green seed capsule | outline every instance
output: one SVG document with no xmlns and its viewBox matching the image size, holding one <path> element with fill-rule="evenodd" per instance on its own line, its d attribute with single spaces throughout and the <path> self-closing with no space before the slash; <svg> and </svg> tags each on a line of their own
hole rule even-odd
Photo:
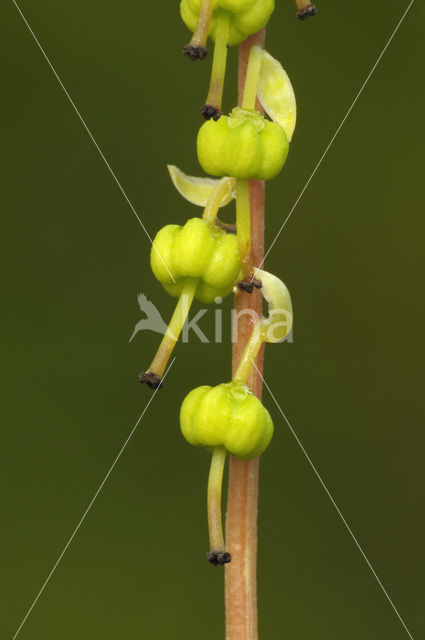
<svg viewBox="0 0 425 640">
<path fill-rule="evenodd" d="M 285 132 L 280 126 L 267 120 L 257 112 L 235 107 L 230 116 L 222 116 L 218 121 L 210 120 L 202 125 L 198 134 L 197 145 L 198 159 L 202 167 L 207 173 L 217 176 L 231 176 L 237 178 L 270 179 L 276 176 L 284 165 L 288 153 L 289 145 Z"/>
<path fill-rule="evenodd" d="M 216 226 L 212 226 L 200 218 L 192 218 L 184 226 L 174 225 L 168 225 L 159 231 L 155 238 L 151 252 L 151 266 L 155 276 L 171 296 L 179 297 L 186 278 L 199 278 L 195 296 L 198 300 L 209 303 L 214 302 L 215 298 L 227 296 L 241 276 L 240 272 L 241 268 L 236 236 L 225 232 Z"/>
<path fill-rule="evenodd" d="M 195 446 L 202 446 L 209 449 L 222 446 L 230 453 L 236 457 L 243 459 L 251 459 L 260 455 L 267 447 L 273 435 L 273 424 L 270 415 L 258 398 L 252 394 L 246 386 L 233 382 L 221 384 L 215 387 L 205 386 L 198 387 L 190 392 L 183 402 L 180 413 L 180 422 L 182 434 L 189 443 Z"/>
<path fill-rule="evenodd" d="M 266 25 L 274 9 L 275 4 L 273 0 L 213 0 L 213 6 L 209 31 L 209 35 L 213 41 L 216 39 L 216 33 L 220 16 L 224 11 L 230 13 L 229 30 L 229 37 L 228 44 L 232 46 L 238 44 L 244 40 L 250 35 L 257 32 Z M 201 2 L 201 0 L 182 0 L 180 4 L 180 12 L 183 20 L 190 31 L 194 32 L 196 28 Z"/>
</svg>

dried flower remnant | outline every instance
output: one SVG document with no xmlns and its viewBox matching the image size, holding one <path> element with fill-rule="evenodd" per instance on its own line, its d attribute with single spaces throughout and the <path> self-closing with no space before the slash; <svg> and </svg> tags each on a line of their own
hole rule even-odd
<svg viewBox="0 0 425 640">
<path fill-rule="evenodd" d="M 296 0 L 298 10 L 296 15 L 299 20 L 304 20 L 308 18 L 316 15 L 317 11 L 316 7 L 308 0 Z"/>
</svg>

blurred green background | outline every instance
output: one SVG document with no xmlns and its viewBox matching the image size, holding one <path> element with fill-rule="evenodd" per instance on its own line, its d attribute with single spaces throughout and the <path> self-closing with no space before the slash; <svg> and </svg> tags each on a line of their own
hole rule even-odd
<svg viewBox="0 0 425 640">
<path fill-rule="evenodd" d="M 1 7 L 2 161 L 2 337 L 1 557 L 0 636 L 10 640 L 152 393 L 135 382 L 137 373 L 150 362 L 159 336 L 146 332 L 127 342 L 141 316 L 136 295 L 143 291 L 167 319 L 175 305 L 153 278 L 149 265 L 149 243 L 11 1 Z M 425 102 L 423 70 L 425 6 L 416 1 L 269 256 L 265 267 L 283 277 L 292 292 L 296 316 L 294 343 L 267 348 L 265 377 L 415 639 L 425 637 L 425 559 L 423 393 L 423 118 Z M 224 344 L 179 344 L 166 387 L 157 395 L 18 637 L 24 640 L 106 640 L 120 638 L 210 640 L 223 638 L 222 572 L 206 564 L 205 488 L 209 461 L 207 453 L 189 447 L 179 433 L 178 410 L 184 395 L 196 385 L 227 380 L 230 372 L 229 319 L 231 300 L 224 301 Z M 21 0 L 20 6 L 151 235 L 167 222 L 180 223 L 201 212 L 178 196 L 167 175 L 165 163 L 174 163 L 190 174 L 200 174 L 195 152 L 198 112 L 206 93 L 210 63 L 192 64 L 179 53 L 190 37 L 179 17 L 177 2 L 86 0 Z M 401 640 L 407 635 L 266 391 L 263 398 L 275 421 L 275 438 L 261 463 L 259 574 L 260 639 Z M 269 246 L 408 4 L 399 0 L 319 3 L 318 18 L 299 24 L 293 1 L 279 0 L 268 31 L 268 49 L 287 69 L 297 94 L 299 118 L 286 168 L 267 188 L 267 244 Z M 236 53 L 232 49 L 224 108 L 234 106 Z M 212 337 L 213 312 L 199 324 Z"/>
</svg>

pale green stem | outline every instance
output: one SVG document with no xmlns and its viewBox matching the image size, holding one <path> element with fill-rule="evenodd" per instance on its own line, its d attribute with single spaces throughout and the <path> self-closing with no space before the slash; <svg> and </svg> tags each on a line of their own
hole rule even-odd
<svg viewBox="0 0 425 640">
<path fill-rule="evenodd" d="M 224 551 L 224 539 L 222 523 L 221 501 L 222 489 L 222 484 L 224 468 L 227 452 L 223 447 L 215 447 L 213 451 L 209 475 L 207 497 L 208 526 L 209 530 L 210 547 L 211 551 Z"/>
<path fill-rule="evenodd" d="M 209 197 L 202 217 L 209 224 L 213 226 L 215 224 L 218 211 L 222 202 L 232 193 L 235 187 L 236 180 L 234 178 L 226 177 L 220 180 L 211 192 Z"/>
<path fill-rule="evenodd" d="M 205 47 L 208 37 L 210 23 L 213 5 L 213 0 L 202 0 L 201 3 L 198 18 L 197 25 L 190 43 L 193 46 L 200 46 Z"/>
<path fill-rule="evenodd" d="M 209 90 L 206 102 L 207 105 L 212 105 L 219 110 L 221 109 L 222 97 L 226 71 L 229 33 L 229 28 L 230 16 L 228 12 L 224 11 L 218 16 L 215 34 L 215 40 L 214 53 Z"/>
<path fill-rule="evenodd" d="M 229 552 L 233 554 L 232 563 L 226 566 L 225 585 L 226 627 L 225 634 L 227 640 L 258 640 L 257 621 L 257 602 L 256 569 L 257 545 L 257 514 L 259 463 L 258 459 L 243 461 L 230 456 L 229 465 L 229 484 L 226 521 L 226 545 Z M 264 255 L 263 239 L 264 217 L 264 183 L 260 181 L 250 181 L 250 186 L 252 209 L 252 250 L 256 264 L 261 263 Z M 247 39 L 239 48 L 239 103 L 241 103 L 249 51 L 253 43 L 264 46 L 265 29 Z M 261 295 L 255 290 L 251 295 L 242 293 L 236 296 L 235 307 L 237 311 L 252 310 L 260 315 L 262 310 Z M 238 333 L 238 341 L 232 345 L 234 370 L 239 362 L 241 353 L 245 345 L 250 323 L 249 315 L 244 315 Z M 261 351 L 257 360 L 258 371 L 253 368 L 248 384 L 257 397 L 261 398 L 262 379 L 261 374 L 262 370 Z"/>
<path fill-rule="evenodd" d="M 255 110 L 258 84 L 262 60 L 262 49 L 257 45 L 253 45 L 250 50 L 245 84 L 244 88 L 241 108 L 249 110 Z"/>
<path fill-rule="evenodd" d="M 195 293 L 198 283 L 198 278 L 187 278 L 182 289 L 178 302 L 165 334 L 162 340 L 155 356 L 148 370 L 160 377 L 162 377 L 172 352 L 182 330 L 185 321 L 188 315 Z"/>
<path fill-rule="evenodd" d="M 243 272 L 250 271 L 247 264 L 249 259 L 251 247 L 250 224 L 250 205 L 249 186 L 248 179 L 238 179 L 236 183 L 236 218 L 238 249 L 242 265 Z"/>
<path fill-rule="evenodd" d="M 246 384 L 251 370 L 262 344 L 265 340 L 265 325 L 264 318 L 256 322 L 253 328 L 251 335 L 240 359 L 238 367 L 233 377 L 233 381 L 240 384 Z"/>
</svg>

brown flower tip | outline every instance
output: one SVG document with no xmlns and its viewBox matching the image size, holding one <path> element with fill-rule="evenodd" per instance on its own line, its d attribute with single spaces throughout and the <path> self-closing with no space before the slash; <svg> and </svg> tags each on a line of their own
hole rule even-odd
<svg viewBox="0 0 425 640">
<path fill-rule="evenodd" d="M 214 566 L 221 565 L 221 566 L 231 562 L 231 554 L 228 552 L 220 550 L 212 550 L 214 551 L 209 551 L 206 555 L 209 562 Z"/>
<path fill-rule="evenodd" d="M 297 18 L 300 20 L 304 20 L 317 14 L 317 9 L 314 5 L 310 5 L 305 8 L 297 12 Z"/>
<path fill-rule="evenodd" d="M 222 114 L 221 110 L 217 107 L 213 105 L 209 104 L 206 104 L 202 107 L 201 107 L 200 111 L 205 120 L 209 120 L 212 119 L 215 121 L 219 120 Z"/>
<path fill-rule="evenodd" d="M 139 373 L 138 380 L 140 383 L 145 384 L 152 389 L 160 389 L 163 385 L 162 378 L 156 374 L 150 371 Z"/>
<path fill-rule="evenodd" d="M 245 280 L 240 281 L 237 283 L 237 287 L 242 291 L 252 294 L 254 287 L 258 289 L 262 289 L 262 282 L 259 280 L 251 276 L 247 276 L 249 277 Z M 250 278 L 249 280 L 247 279 Z"/>
<path fill-rule="evenodd" d="M 207 49 L 201 46 L 188 44 L 184 46 L 183 50 L 183 54 L 188 56 L 191 60 L 195 60 L 199 59 L 204 60 L 208 53 Z"/>
</svg>

